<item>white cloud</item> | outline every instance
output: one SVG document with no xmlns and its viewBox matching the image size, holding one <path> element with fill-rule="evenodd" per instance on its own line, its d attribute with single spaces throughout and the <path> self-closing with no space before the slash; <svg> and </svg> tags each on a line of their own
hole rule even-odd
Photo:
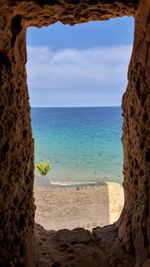
<svg viewBox="0 0 150 267">
<path fill-rule="evenodd" d="M 47 47 L 28 47 L 28 62 L 27 66 L 28 82 L 32 106 L 39 106 L 78 105 L 119 105 L 120 103 L 121 96 L 126 87 L 127 81 L 127 70 L 131 53 L 131 45 L 121 45 L 123 46 L 105 47 L 96 47 L 89 49 L 82 50 L 74 49 L 64 49 L 57 51 L 53 51 Z"/>
</svg>

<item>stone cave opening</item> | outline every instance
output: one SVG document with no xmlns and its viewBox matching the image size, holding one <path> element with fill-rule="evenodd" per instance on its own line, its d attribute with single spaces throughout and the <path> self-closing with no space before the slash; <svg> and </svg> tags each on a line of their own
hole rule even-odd
<svg viewBox="0 0 150 267">
<path fill-rule="evenodd" d="M 150 185 L 149 181 L 150 165 L 149 149 L 150 139 L 150 107 L 150 57 L 149 53 L 150 35 L 150 1 L 146 0 L 82 1 L 58 1 L 36 1 L 8 1 L 2 0 L 0 14 L 0 87 L 1 91 L 0 100 L 0 134 L 1 138 L 0 147 L 0 237 L 0 265 L 13 267 L 24 266 L 31 266 L 50 267 L 63 266 L 114 267 L 118 266 L 139 267 L 146 267 L 150 265 L 150 240 L 149 191 Z M 123 122 L 123 135 L 122 139 L 124 160 L 123 168 L 124 180 L 123 184 L 125 201 L 121 215 L 116 223 L 103 227 L 99 227 L 90 232 L 80 228 L 74 230 L 46 231 L 41 225 L 36 225 L 34 221 L 35 207 L 33 194 L 34 172 L 34 147 L 31 127 L 29 99 L 26 78 L 26 29 L 31 26 L 43 27 L 59 21 L 69 25 L 98 20 L 104 20 L 124 16 L 133 16 L 135 20 L 134 40 L 133 49 L 128 72 L 128 85 L 122 100 Z"/>
<path fill-rule="evenodd" d="M 122 132 L 121 99 L 127 85 L 126 74 L 132 49 L 134 18 L 125 17 L 104 22 L 92 22 L 73 26 L 68 26 L 58 23 L 42 29 L 29 28 L 27 34 L 27 49 L 28 55 L 27 72 L 31 111 L 31 121 L 35 147 L 35 182 L 34 189 L 36 208 L 35 220 L 47 229 L 58 230 L 64 228 L 72 229 L 80 226 L 91 231 L 96 226 L 103 226 L 115 222 L 118 218 L 123 207 L 124 200 L 122 184 L 123 178 L 123 159 L 121 139 Z M 43 177 L 36 171 L 36 165 L 40 162 L 50 163 L 51 169 L 47 176 Z M 121 34 L 124 27 L 124 35 Z M 63 215 L 63 221 L 59 220 Z"/>
</svg>

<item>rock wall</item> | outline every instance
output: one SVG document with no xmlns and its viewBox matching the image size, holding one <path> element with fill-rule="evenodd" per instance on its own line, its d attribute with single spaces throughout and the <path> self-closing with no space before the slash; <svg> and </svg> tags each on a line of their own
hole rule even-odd
<svg viewBox="0 0 150 267">
<path fill-rule="evenodd" d="M 27 87 L 26 82 L 26 74 L 25 65 L 26 61 L 25 38 L 25 32 L 20 23 L 20 17 L 18 16 L 12 19 L 8 13 L 8 18 L 1 13 L 0 18 L 0 266 L 22 266 L 17 264 L 23 264 L 26 252 L 28 243 L 32 235 L 34 223 L 33 183 L 33 143 L 30 122 L 30 112 Z"/>
<path fill-rule="evenodd" d="M 19 0 L 1 0 L 1 11 L 4 7 L 4 10 L 11 13 L 13 17 L 19 16 L 22 21 L 22 26 L 27 27 L 32 25 L 39 27 L 48 25 L 60 21 L 65 24 L 75 25 L 74 24 L 86 22 L 96 20 L 105 20 L 111 18 L 123 16 L 134 16 L 139 0 L 39 0 L 31 1 L 23 0 L 25 1 Z"/>
<path fill-rule="evenodd" d="M 123 99 L 123 111 L 124 117 L 123 136 L 124 158 L 124 175 L 125 205 L 121 216 L 116 225 L 119 239 L 125 250 L 135 256 L 137 262 L 136 267 L 141 265 L 147 258 L 150 258 L 150 219 L 149 215 L 150 195 L 150 104 L 150 52 L 149 48 L 150 40 L 150 0 L 141 0 L 138 7 L 138 0 L 104 0 L 40 0 L 33 1 L 5 0 L 0 0 L 0 104 L 0 266 L 23 266 L 28 244 L 32 235 L 34 224 L 33 178 L 33 154 L 34 150 L 31 130 L 30 115 L 26 77 L 25 65 L 26 61 L 26 48 L 25 31 L 28 26 L 34 25 L 38 27 L 54 23 L 58 21 L 72 25 L 93 20 L 101 20 L 126 15 L 135 15 L 136 21 L 134 47 L 128 75 L 129 81 L 128 87 Z"/>
<path fill-rule="evenodd" d="M 150 258 L 150 0 L 141 0 L 136 16 L 134 47 L 130 64 L 128 76 L 129 82 L 127 90 L 123 97 L 123 113 L 124 117 L 123 132 L 124 165 L 124 179 L 125 201 L 125 206 L 121 217 L 118 222 L 119 228 L 119 238 L 125 246 L 128 251 L 133 250 L 137 258 L 137 264 L 139 264 L 146 258 Z"/>
</svg>

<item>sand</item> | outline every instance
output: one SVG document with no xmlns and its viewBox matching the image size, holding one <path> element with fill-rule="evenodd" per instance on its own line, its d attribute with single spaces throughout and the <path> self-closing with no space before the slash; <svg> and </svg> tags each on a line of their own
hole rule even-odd
<svg viewBox="0 0 150 267">
<path fill-rule="evenodd" d="M 121 212 L 123 205 L 123 191 L 122 186 L 118 183 L 114 183 L 111 182 L 107 183 L 99 183 L 91 185 L 82 185 L 60 186 L 52 186 L 48 188 L 36 187 L 34 189 L 35 203 L 37 207 L 35 219 L 36 223 L 41 224 L 44 228 L 48 230 L 69 229 L 73 229 L 78 227 L 82 227 L 86 229 L 91 230 L 97 226 L 103 226 L 115 222 L 118 218 Z"/>
</svg>

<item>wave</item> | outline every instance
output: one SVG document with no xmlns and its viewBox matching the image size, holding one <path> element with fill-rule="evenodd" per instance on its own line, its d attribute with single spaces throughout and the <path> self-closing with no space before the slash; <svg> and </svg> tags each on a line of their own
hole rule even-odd
<svg viewBox="0 0 150 267">
<path fill-rule="evenodd" d="M 83 185 L 94 185 L 99 184 L 102 182 L 98 182 L 94 181 L 96 182 L 92 181 L 93 182 L 89 181 L 50 181 L 50 184 L 53 185 L 68 186 L 72 186 L 77 185 L 75 186 L 80 185 L 78 186 Z"/>
</svg>

